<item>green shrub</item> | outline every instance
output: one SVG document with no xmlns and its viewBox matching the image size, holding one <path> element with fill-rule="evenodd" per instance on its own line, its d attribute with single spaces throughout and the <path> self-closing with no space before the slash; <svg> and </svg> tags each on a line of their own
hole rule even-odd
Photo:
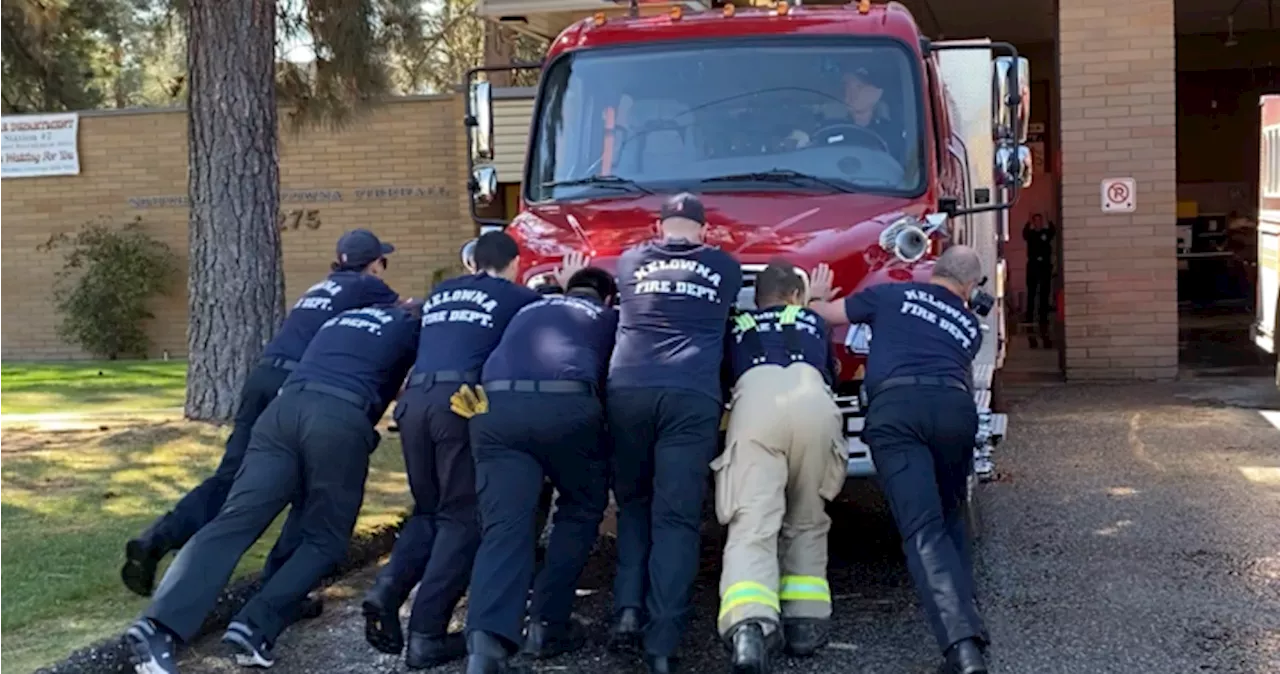
<svg viewBox="0 0 1280 674">
<path fill-rule="evenodd" d="M 169 247 L 145 232 L 139 217 L 119 227 L 113 227 L 108 220 L 100 218 L 83 225 L 75 235 L 56 234 L 38 248 L 42 251 L 66 250 L 62 269 L 58 271 L 53 296 L 62 319 L 58 327 L 58 335 L 97 356 L 114 360 L 122 356 L 145 356 L 151 344 L 143 325 L 154 316 L 147 309 L 148 301 L 158 294 L 167 294 L 177 267 L 177 259 Z"/>
</svg>

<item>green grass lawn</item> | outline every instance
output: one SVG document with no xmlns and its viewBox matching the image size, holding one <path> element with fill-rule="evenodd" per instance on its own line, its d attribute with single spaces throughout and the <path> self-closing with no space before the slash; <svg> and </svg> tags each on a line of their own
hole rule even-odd
<svg viewBox="0 0 1280 674">
<path fill-rule="evenodd" d="M 147 602 L 126 590 L 118 578 L 125 542 L 173 505 L 181 495 L 212 473 L 221 455 L 227 429 L 175 420 L 161 423 L 118 423 L 106 421 L 57 430 L 6 423 L 0 441 L 0 564 L 4 568 L 0 620 L 4 643 L 0 666 L 24 673 L 58 660 L 76 649 L 121 632 Z M 10 413 L 10 403 L 29 411 L 34 396 L 68 405 L 63 411 L 75 411 L 70 401 L 88 401 L 89 405 L 115 404 L 132 396 L 129 409 L 154 409 L 181 404 L 183 364 L 123 364 L 128 377 L 109 375 L 103 391 L 82 384 L 63 394 L 51 383 L 73 371 L 76 366 L 5 367 L 3 376 L 5 411 Z M 367 529 L 395 522 L 410 504 L 397 436 L 389 435 L 374 454 L 358 529 Z M 242 575 L 259 571 L 283 517 L 245 557 L 236 573 Z M 16 381 L 20 400 L 11 402 L 10 388 Z M 176 393 L 169 381 L 178 379 Z M 136 384 L 120 384 L 126 377 Z"/>
<path fill-rule="evenodd" d="M 23 414 L 81 412 L 90 413 L 163 409 L 183 406 L 185 394 L 186 361 L 85 361 L 83 362 L 4 364 L 0 369 L 0 414 Z"/>
</svg>

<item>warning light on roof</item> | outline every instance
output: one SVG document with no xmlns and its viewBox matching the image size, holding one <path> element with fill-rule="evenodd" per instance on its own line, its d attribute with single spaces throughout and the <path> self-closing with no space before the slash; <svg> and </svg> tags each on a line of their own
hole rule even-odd
<svg viewBox="0 0 1280 674">
<path fill-rule="evenodd" d="M 723 17 L 730 17 L 734 16 L 735 10 L 735 6 L 730 3 L 726 3 L 723 7 Z"/>
<path fill-rule="evenodd" d="M 678 21 L 682 18 L 683 12 L 682 7 L 678 5 L 672 7 L 669 11 L 669 16 L 672 21 Z"/>
<path fill-rule="evenodd" d="M 786 16 L 789 11 L 789 6 L 787 2 L 778 2 L 776 6 L 776 15 L 781 16 Z"/>
<path fill-rule="evenodd" d="M 859 14 L 865 14 L 869 13 L 870 8 L 871 4 L 870 0 L 859 0 L 858 9 Z"/>
<path fill-rule="evenodd" d="M 593 21 L 594 19 L 594 24 L 598 26 L 606 23 L 606 16 L 603 12 L 599 12 L 594 14 Z"/>
</svg>

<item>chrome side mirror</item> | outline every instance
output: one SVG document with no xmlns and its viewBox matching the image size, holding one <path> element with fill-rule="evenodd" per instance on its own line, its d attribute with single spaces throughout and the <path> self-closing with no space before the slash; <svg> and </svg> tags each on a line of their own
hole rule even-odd
<svg viewBox="0 0 1280 674">
<path fill-rule="evenodd" d="M 491 205 L 497 197 L 499 189 L 497 170 L 492 166 L 479 166 L 474 169 L 468 186 L 473 201 L 477 207 L 483 207 Z"/>
<path fill-rule="evenodd" d="M 469 128 L 470 148 L 473 163 L 480 163 L 492 161 L 494 157 L 494 134 L 492 90 L 489 82 L 476 82 L 471 84 L 468 98 L 466 124 Z"/>
<path fill-rule="evenodd" d="M 1015 117 L 1016 123 L 1016 142 L 1023 144 L 1027 143 L 1030 123 L 1030 106 L 1031 102 L 1030 75 L 1030 67 L 1029 60 L 1024 57 L 1018 57 L 1016 90 L 1019 94 L 1019 100 Z"/>
<path fill-rule="evenodd" d="M 1000 144 L 995 151 L 994 172 L 997 185 L 1003 188 L 1012 188 L 1019 184 L 1017 173 L 1017 152 L 1015 146 L 1007 144 Z"/>
<path fill-rule="evenodd" d="M 1026 145 L 1019 145 L 1017 151 L 1017 159 L 1019 171 L 1020 187 L 1027 188 L 1031 186 L 1033 178 L 1033 158 L 1031 149 Z"/>
<path fill-rule="evenodd" d="M 1003 143 L 996 148 L 994 172 L 997 184 L 1004 188 L 1025 188 L 1031 185 L 1033 168 L 1031 150 L 1025 145 L 1015 145 L 1008 143 Z"/>
<path fill-rule="evenodd" d="M 992 123 L 993 139 L 997 141 L 1012 141 L 1016 143 L 1026 143 L 1029 125 L 1030 83 L 1030 72 L 1029 61 L 1024 57 L 1000 56 L 993 61 L 992 82 Z"/>
<path fill-rule="evenodd" d="M 927 214 L 924 219 L 926 224 L 925 232 L 930 235 L 944 229 L 949 217 L 948 213 L 941 211 Z"/>
<path fill-rule="evenodd" d="M 470 273 L 476 273 L 476 268 L 474 258 L 474 252 L 477 240 L 473 238 L 465 243 L 460 250 L 460 256 L 463 267 Z"/>
</svg>

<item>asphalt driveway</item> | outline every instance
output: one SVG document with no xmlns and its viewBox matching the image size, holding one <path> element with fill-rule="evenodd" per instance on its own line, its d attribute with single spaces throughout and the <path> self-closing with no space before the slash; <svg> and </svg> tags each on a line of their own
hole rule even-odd
<svg viewBox="0 0 1280 674">
<path fill-rule="evenodd" d="M 983 534 L 977 544 L 981 595 L 993 641 L 993 671 L 1010 674 L 1192 673 L 1275 674 L 1280 671 L 1280 397 L 1266 380 L 1239 380 L 1152 385 L 1076 386 L 1045 389 L 1015 404 L 1009 440 L 997 452 L 1001 479 L 979 489 Z M 785 660 L 775 671 L 787 674 L 922 674 L 933 671 L 938 658 L 916 604 L 889 520 L 875 491 L 854 489 L 852 501 L 835 506 L 837 521 L 832 537 L 831 585 L 836 596 L 833 644 L 809 661 Z M 364 643 L 357 601 L 372 577 L 368 570 L 332 587 L 325 616 L 287 632 L 277 649 L 276 673 L 404 671 L 400 659 L 376 653 Z M 613 546 L 606 537 L 583 578 L 577 613 L 596 641 L 582 652 L 537 665 L 536 671 L 566 673 L 642 671 L 633 661 L 607 654 L 601 645 L 608 622 Z M 724 652 L 714 635 L 719 540 L 714 532 L 704 539 L 703 566 L 696 592 L 696 615 L 685 642 L 686 672 L 725 673 Z M 186 658 L 183 672 L 229 672 L 237 669 L 221 658 L 216 643 L 199 644 Z M 462 672 L 461 664 L 437 669 L 440 674 Z"/>
</svg>

